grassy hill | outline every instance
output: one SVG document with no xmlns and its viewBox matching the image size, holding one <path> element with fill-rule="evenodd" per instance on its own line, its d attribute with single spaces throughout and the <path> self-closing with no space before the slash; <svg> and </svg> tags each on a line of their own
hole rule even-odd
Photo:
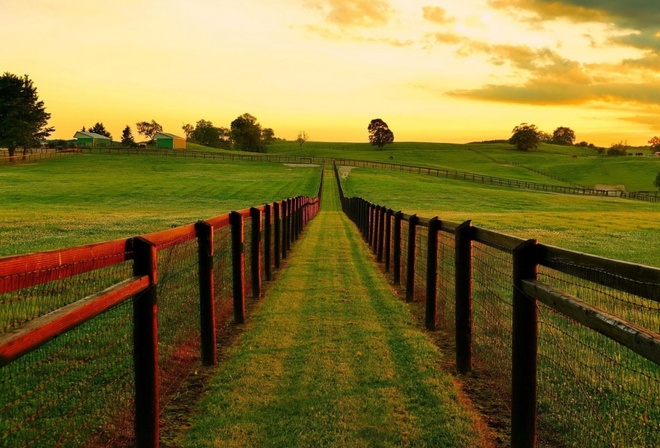
<svg viewBox="0 0 660 448">
<path fill-rule="evenodd" d="M 592 149 L 544 144 L 538 149 L 530 152 L 517 151 L 511 145 L 499 143 L 493 144 L 458 144 L 401 142 L 390 145 L 381 150 L 366 143 L 334 143 L 306 142 L 301 149 L 297 142 L 277 142 L 267 148 L 269 153 L 316 157 L 346 158 L 418 165 L 469 172 L 493 176 L 558 185 L 578 185 L 593 189 L 597 184 L 615 185 L 624 184 L 627 191 L 654 190 L 653 182 L 660 169 L 660 157 L 616 157 L 601 155 Z"/>
</svg>

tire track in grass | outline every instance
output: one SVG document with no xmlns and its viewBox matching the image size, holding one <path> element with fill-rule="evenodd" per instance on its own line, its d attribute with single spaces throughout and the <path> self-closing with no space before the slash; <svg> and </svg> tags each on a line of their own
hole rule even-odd
<svg viewBox="0 0 660 448">
<path fill-rule="evenodd" d="M 296 244 L 286 267 L 267 293 L 267 300 L 249 323 L 231 357 L 219 370 L 185 439 L 184 446 L 289 447 L 329 446 L 336 447 L 377 447 L 414 446 L 463 447 L 478 445 L 478 437 L 470 424 L 469 414 L 459 406 L 450 377 L 437 369 L 442 357 L 430 340 L 415 325 L 406 305 L 398 299 L 375 264 L 353 225 L 340 210 L 337 191 L 329 175 L 324 186 L 323 210 L 308 227 L 302 240 Z"/>
</svg>

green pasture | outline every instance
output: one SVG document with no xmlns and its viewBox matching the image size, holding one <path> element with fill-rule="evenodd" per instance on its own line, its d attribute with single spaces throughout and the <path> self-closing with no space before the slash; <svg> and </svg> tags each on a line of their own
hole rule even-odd
<svg viewBox="0 0 660 448">
<path fill-rule="evenodd" d="M 660 169 L 660 157 L 647 157 L 648 151 L 644 153 L 644 157 L 615 157 L 598 154 L 595 150 L 581 147 L 571 147 L 543 144 L 539 149 L 529 152 L 517 151 L 509 144 L 478 144 L 413 143 L 407 142 L 395 143 L 380 150 L 366 143 L 328 143 L 306 142 L 301 149 L 297 142 L 277 142 L 268 148 L 269 153 L 315 157 L 328 157 L 380 161 L 470 172 L 492 176 L 557 185 L 568 185 L 577 184 L 591 189 L 599 184 L 612 185 L 624 184 L 627 191 L 641 191 L 654 190 L 653 182 Z"/>
<path fill-rule="evenodd" d="M 191 223 L 235 210 L 300 195 L 315 196 L 320 176 L 320 168 L 294 167 L 272 163 L 234 162 L 179 158 L 119 156 L 86 154 L 30 163 L 0 166 L 0 189 L 2 193 L 2 214 L 0 218 L 0 256 L 41 251 L 128 237 Z"/>
<path fill-rule="evenodd" d="M 427 217 L 437 216 L 445 220 L 457 222 L 472 220 L 474 225 L 525 238 L 535 238 L 543 243 L 626 261 L 656 266 L 660 266 L 660 204 L 649 203 L 613 198 L 570 195 L 511 189 L 440 178 L 424 175 L 403 173 L 377 169 L 354 168 L 344 182 L 347 196 L 360 197 L 390 208 Z"/>
</svg>

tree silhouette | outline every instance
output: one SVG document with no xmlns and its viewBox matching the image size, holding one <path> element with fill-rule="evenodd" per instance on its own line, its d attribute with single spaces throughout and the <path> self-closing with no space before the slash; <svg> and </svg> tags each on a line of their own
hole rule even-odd
<svg viewBox="0 0 660 448">
<path fill-rule="evenodd" d="M 50 118 L 50 113 L 45 112 L 44 102 L 38 99 L 37 90 L 27 75 L 20 77 L 6 72 L 0 78 L 0 146 L 8 148 L 9 156 L 13 157 L 17 148 L 21 146 L 25 149 L 30 146 L 35 145 L 38 141 L 47 137 L 54 131 L 54 127 L 47 127 L 47 123 Z"/>
<path fill-rule="evenodd" d="M 394 140 L 394 136 L 393 132 L 389 128 L 388 126 L 382 119 L 378 118 L 372 120 L 368 126 L 369 136 L 369 140 L 372 145 L 377 146 L 380 150 L 387 144 L 391 144 Z"/>
</svg>

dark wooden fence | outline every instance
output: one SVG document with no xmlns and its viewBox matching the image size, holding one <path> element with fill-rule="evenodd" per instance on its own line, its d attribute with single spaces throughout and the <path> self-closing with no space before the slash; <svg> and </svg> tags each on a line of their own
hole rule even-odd
<svg viewBox="0 0 660 448">
<path fill-rule="evenodd" d="M 422 304 L 427 330 L 445 332 L 455 350 L 456 369 L 462 374 L 471 373 L 486 381 L 499 412 L 509 415 L 510 444 L 514 447 L 534 447 L 539 439 L 549 446 L 660 446 L 660 269 L 608 259 L 554 247 L 472 226 L 471 222 L 458 223 L 406 214 L 359 198 L 345 197 L 338 172 L 335 168 L 343 209 L 355 223 L 394 283 L 404 288 L 407 302 Z"/>
<path fill-rule="evenodd" d="M 204 365 L 215 365 L 220 337 L 225 337 L 230 326 L 244 322 L 251 302 L 246 297 L 260 298 L 263 280 L 271 280 L 306 225 L 319 211 L 321 189 L 318 196 L 292 198 L 219 216 L 204 221 L 138 237 L 61 250 L 0 258 L 0 367 L 3 377 L 0 386 L 0 445 L 10 447 L 35 446 L 158 446 L 164 409 L 172 404 L 186 382 Z"/>
</svg>

